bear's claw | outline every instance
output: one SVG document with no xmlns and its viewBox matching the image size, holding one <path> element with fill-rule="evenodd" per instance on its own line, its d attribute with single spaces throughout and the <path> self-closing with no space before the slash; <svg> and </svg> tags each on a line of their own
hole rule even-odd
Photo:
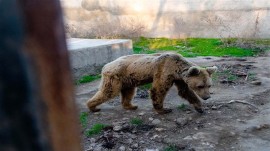
<svg viewBox="0 0 270 151">
<path fill-rule="evenodd" d="M 203 114 L 204 112 L 205 111 L 201 108 L 195 108 L 195 110 L 199 113 Z"/>
<path fill-rule="evenodd" d="M 98 112 L 102 109 L 93 108 L 88 108 L 93 112 Z"/>
<path fill-rule="evenodd" d="M 157 110 L 158 114 L 166 114 L 172 112 L 172 109 L 165 108 L 161 110 Z"/>
</svg>

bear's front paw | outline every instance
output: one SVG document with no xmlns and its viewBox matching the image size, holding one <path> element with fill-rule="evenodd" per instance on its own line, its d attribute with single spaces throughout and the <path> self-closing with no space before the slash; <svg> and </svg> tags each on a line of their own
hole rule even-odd
<svg viewBox="0 0 270 151">
<path fill-rule="evenodd" d="M 166 114 L 172 112 L 172 109 L 164 108 L 161 110 L 157 110 L 158 114 Z"/>
<path fill-rule="evenodd" d="M 203 114 L 204 112 L 205 111 L 201 108 L 195 108 L 195 110 L 199 113 Z"/>
<path fill-rule="evenodd" d="M 88 108 L 93 112 L 98 112 L 102 109 L 95 108 Z"/>
<path fill-rule="evenodd" d="M 124 106 L 124 109 L 129 110 L 135 110 L 139 107 L 134 105 L 130 105 L 128 106 Z"/>
</svg>

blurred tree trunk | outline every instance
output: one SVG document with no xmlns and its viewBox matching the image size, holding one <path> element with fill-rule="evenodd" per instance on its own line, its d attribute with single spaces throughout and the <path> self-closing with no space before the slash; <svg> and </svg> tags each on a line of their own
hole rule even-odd
<svg viewBox="0 0 270 151">
<path fill-rule="evenodd" d="M 2 0 L 0 3 L 0 151 L 46 151 L 50 150 L 61 151 L 76 151 L 80 150 L 80 146 L 79 129 L 73 93 L 73 81 L 71 76 L 70 67 L 65 37 L 61 7 L 59 1 L 55 0 Z"/>
</svg>

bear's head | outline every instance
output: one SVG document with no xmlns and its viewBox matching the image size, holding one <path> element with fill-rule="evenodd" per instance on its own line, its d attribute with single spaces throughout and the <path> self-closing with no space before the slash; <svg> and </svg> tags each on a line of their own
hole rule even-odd
<svg viewBox="0 0 270 151">
<path fill-rule="evenodd" d="M 205 100 L 206 100 L 210 98 L 210 94 L 209 90 L 212 85 L 212 80 L 211 76 L 215 71 L 216 73 L 217 67 L 215 66 L 211 67 L 201 68 L 197 66 L 193 66 L 188 69 L 188 72 L 186 76 L 186 80 L 185 80 L 189 87 L 190 88 L 200 97 Z"/>
</svg>

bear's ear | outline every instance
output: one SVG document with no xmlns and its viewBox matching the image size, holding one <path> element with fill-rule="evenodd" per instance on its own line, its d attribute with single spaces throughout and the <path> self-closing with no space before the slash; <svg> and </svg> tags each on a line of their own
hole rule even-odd
<svg viewBox="0 0 270 151">
<path fill-rule="evenodd" d="M 218 68 L 215 66 L 211 67 L 207 67 L 206 69 L 209 74 L 210 75 L 211 75 L 216 72 Z"/>
<path fill-rule="evenodd" d="M 200 71 L 199 67 L 195 66 L 193 66 L 189 68 L 188 71 L 188 76 L 192 76 L 199 75 Z"/>
</svg>

